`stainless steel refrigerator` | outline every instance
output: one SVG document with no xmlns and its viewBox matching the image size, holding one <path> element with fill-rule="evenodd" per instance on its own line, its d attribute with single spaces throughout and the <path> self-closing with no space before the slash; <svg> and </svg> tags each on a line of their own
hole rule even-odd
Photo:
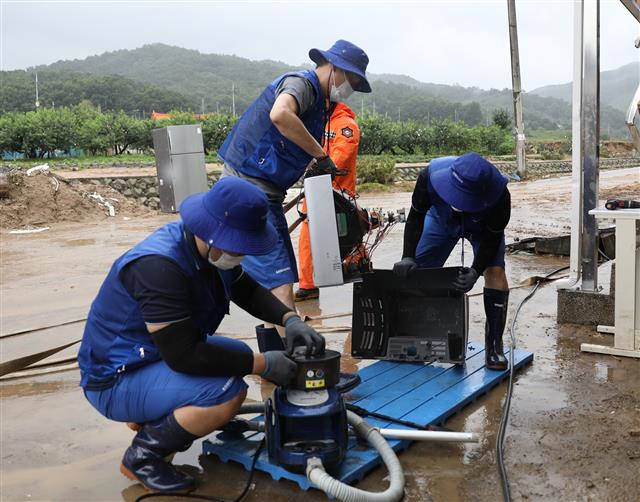
<svg viewBox="0 0 640 502">
<path fill-rule="evenodd" d="M 201 125 L 180 125 L 154 129 L 152 132 L 159 187 L 160 206 L 162 211 L 172 213 L 177 212 L 181 202 L 191 194 L 208 190 L 202 132 Z"/>
</svg>

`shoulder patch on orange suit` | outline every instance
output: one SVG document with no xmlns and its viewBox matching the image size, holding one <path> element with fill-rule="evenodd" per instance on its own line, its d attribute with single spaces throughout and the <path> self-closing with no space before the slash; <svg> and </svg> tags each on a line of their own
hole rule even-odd
<svg viewBox="0 0 640 502">
<path fill-rule="evenodd" d="M 348 138 L 351 138 L 353 135 L 353 131 L 351 128 L 347 127 L 343 128 L 341 130 L 342 135 Z"/>
</svg>

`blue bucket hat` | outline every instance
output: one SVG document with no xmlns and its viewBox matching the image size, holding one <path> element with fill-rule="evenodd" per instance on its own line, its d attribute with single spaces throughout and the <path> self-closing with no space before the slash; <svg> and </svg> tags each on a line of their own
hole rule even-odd
<svg viewBox="0 0 640 502">
<path fill-rule="evenodd" d="M 496 167 L 477 153 L 468 153 L 456 158 L 452 158 L 449 166 L 433 172 L 430 177 L 431 183 L 437 194 L 448 204 L 464 212 L 477 213 L 487 209 L 495 205 L 503 194 L 508 181 L 499 171 Z"/>
<path fill-rule="evenodd" d="M 319 64 L 324 60 L 343 70 L 354 74 L 360 77 L 360 81 L 354 91 L 366 93 L 371 93 L 371 88 L 366 76 L 366 69 L 369 62 L 369 58 L 365 52 L 354 44 L 345 40 L 337 40 L 329 50 L 325 51 L 314 48 L 309 51 L 309 58 L 317 64 Z"/>
<path fill-rule="evenodd" d="M 245 180 L 234 177 L 223 177 L 209 191 L 194 194 L 186 198 L 180 205 L 180 215 L 186 227 L 196 236 L 209 245 L 225 251 L 247 255 L 263 255 L 269 253 L 277 243 L 277 233 L 273 225 L 267 220 L 268 202 L 265 193 L 254 185 Z"/>
</svg>

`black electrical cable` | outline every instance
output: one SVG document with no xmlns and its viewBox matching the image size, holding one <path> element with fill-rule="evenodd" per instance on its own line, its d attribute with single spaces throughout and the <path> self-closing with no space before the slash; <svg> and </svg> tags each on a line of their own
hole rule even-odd
<svg viewBox="0 0 640 502">
<path fill-rule="evenodd" d="M 601 256 L 606 260 L 604 261 L 612 261 L 612 259 L 605 254 L 599 247 L 598 250 L 598 251 Z"/>
<path fill-rule="evenodd" d="M 497 461 L 500 473 L 503 496 L 505 502 L 511 502 L 511 497 L 507 471 L 504 461 L 504 442 L 510 409 L 511 399 L 513 392 L 513 383 L 515 371 L 515 350 L 516 346 L 515 327 L 520 310 L 527 301 L 532 298 L 540 286 L 544 281 L 538 280 L 533 288 L 521 301 L 517 307 L 512 320 L 510 328 L 511 347 L 509 355 L 509 376 L 508 387 L 497 439 L 496 446 Z M 569 266 L 564 266 L 544 276 L 547 279 L 560 272 L 569 268 Z"/>
<path fill-rule="evenodd" d="M 190 499 L 211 501 L 214 502 L 241 502 L 248 492 L 251 486 L 255 472 L 255 468 L 257 461 L 264 446 L 264 438 L 260 443 L 254 454 L 248 477 L 242 492 L 234 500 L 224 499 L 219 497 L 187 493 L 171 492 L 156 492 L 144 494 L 135 499 L 135 502 L 140 502 L 149 498 L 164 497 L 178 497 Z"/>
</svg>

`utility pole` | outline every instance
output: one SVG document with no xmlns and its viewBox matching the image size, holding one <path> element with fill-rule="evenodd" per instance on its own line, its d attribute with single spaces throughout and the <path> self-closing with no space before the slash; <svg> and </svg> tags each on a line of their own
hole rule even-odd
<svg viewBox="0 0 640 502">
<path fill-rule="evenodd" d="M 398 107 L 398 120 L 400 123 L 401 119 L 401 116 L 400 107 Z"/>
<path fill-rule="evenodd" d="M 36 112 L 39 108 L 40 104 L 39 100 L 38 85 L 38 75 L 36 71 L 35 76 L 35 104 Z"/>
<path fill-rule="evenodd" d="M 201 114 L 203 115 L 205 114 L 204 97 L 202 97 L 201 100 Z"/>
<path fill-rule="evenodd" d="M 234 118 L 236 116 L 235 97 L 235 85 L 236 84 L 232 83 L 232 114 Z"/>
<path fill-rule="evenodd" d="M 511 58 L 511 65 L 514 113 L 516 142 L 516 150 L 517 168 L 518 174 L 521 178 L 525 178 L 526 174 L 525 141 L 521 95 L 521 76 L 520 72 L 516 9 L 515 4 L 515 0 L 507 0 L 508 10 L 509 31 Z"/>
<path fill-rule="evenodd" d="M 365 114 L 364 113 L 364 99 L 362 96 L 361 101 L 361 115 Z"/>
</svg>

